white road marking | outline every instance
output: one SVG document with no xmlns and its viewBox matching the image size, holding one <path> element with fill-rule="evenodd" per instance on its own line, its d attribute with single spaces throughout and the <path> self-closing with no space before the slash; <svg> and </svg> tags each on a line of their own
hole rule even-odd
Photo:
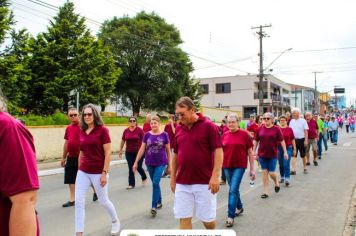
<svg viewBox="0 0 356 236">
<path fill-rule="evenodd" d="M 54 169 L 44 170 L 38 171 L 38 176 L 40 177 L 52 175 L 60 174 L 64 173 L 64 168 L 58 168 Z M 114 160 L 116 161 L 111 161 L 110 166 L 113 166 L 114 165 L 126 163 L 126 160 Z"/>
</svg>

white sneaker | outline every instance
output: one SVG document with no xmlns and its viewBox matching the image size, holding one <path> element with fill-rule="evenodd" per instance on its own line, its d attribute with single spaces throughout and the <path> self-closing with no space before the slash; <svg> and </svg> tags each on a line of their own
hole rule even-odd
<svg viewBox="0 0 356 236">
<path fill-rule="evenodd" d="M 112 223 L 111 234 L 112 235 L 117 235 L 119 233 L 120 229 L 120 222 L 118 219 L 116 222 Z"/>
</svg>

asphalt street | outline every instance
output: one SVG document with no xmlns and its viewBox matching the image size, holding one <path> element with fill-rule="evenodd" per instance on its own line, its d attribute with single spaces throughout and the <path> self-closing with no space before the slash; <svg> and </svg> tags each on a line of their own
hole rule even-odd
<svg viewBox="0 0 356 236">
<path fill-rule="evenodd" d="M 317 167 L 310 166 L 308 175 L 302 174 L 302 165 L 299 157 L 297 163 L 297 175 L 292 178 L 291 186 L 287 188 L 283 186 L 278 194 L 274 193 L 272 183 L 270 187 L 271 196 L 267 199 L 259 198 L 262 192 L 261 173 L 257 174 L 257 179 L 254 187 L 250 187 L 248 176 L 246 171 L 240 190 L 245 211 L 241 216 L 235 218 L 235 224 L 233 228 L 239 235 L 334 235 L 342 235 L 353 189 L 356 183 L 356 134 L 346 134 L 344 130 L 340 136 L 339 146 L 332 145 L 324 154 Z M 169 188 L 169 178 L 164 178 L 161 182 L 163 207 L 158 213 L 156 217 L 152 218 L 149 211 L 151 203 L 151 187 L 149 183 L 144 187 L 137 173 L 136 178 L 136 189 L 126 191 L 128 171 L 126 163 L 111 167 L 110 176 L 110 197 L 116 208 L 122 225 L 122 229 L 178 229 L 180 223 L 173 217 L 173 201 L 174 197 Z M 63 184 L 63 174 L 40 177 L 41 187 L 37 207 L 39 214 L 42 236 L 65 236 L 74 234 L 74 207 L 68 208 L 62 208 L 62 204 L 68 200 L 69 191 L 67 186 Z M 110 235 L 110 219 L 102 207 L 97 203 L 92 202 L 92 190 L 89 190 L 87 195 L 86 210 L 85 235 L 95 236 Z M 228 185 L 224 185 L 218 195 L 217 228 L 225 230 L 225 222 L 227 214 Z M 203 229 L 203 225 L 195 218 L 193 226 L 196 229 Z"/>
</svg>

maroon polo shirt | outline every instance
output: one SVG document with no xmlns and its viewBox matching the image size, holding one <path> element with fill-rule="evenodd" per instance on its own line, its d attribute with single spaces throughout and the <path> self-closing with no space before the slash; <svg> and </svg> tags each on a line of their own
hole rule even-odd
<svg viewBox="0 0 356 236">
<path fill-rule="evenodd" d="M 253 147 L 252 140 L 247 132 L 247 131 L 240 129 L 233 133 L 229 131 L 224 133 L 222 137 L 222 142 L 224 155 L 223 168 L 242 168 L 246 169 L 248 164 L 248 150 Z"/>
<path fill-rule="evenodd" d="M 68 154 L 68 158 L 78 158 L 80 150 L 80 127 L 79 123 L 75 124 L 68 125 L 65 132 L 64 139 L 67 140 L 67 146 Z"/>
<path fill-rule="evenodd" d="M 143 130 L 145 134 L 146 133 L 150 131 L 151 131 L 151 127 L 149 122 L 145 122 L 143 126 Z"/>
<path fill-rule="evenodd" d="M 174 152 L 178 155 L 178 166 L 176 179 L 176 183 L 189 185 L 196 184 L 208 184 L 212 175 L 214 160 L 214 156 L 215 149 L 222 147 L 221 139 L 219 133 L 218 127 L 199 113 L 197 113 L 198 119 L 189 130 L 189 128 L 181 124 L 177 126 L 175 138 Z"/>
<path fill-rule="evenodd" d="M 164 131 L 167 132 L 167 133 L 169 137 L 171 147 L 174 147 L 174 141 L 175 133 L 173 132 L 172 125 L 169 123 L 168 122 L 165 126 Z M 176 123 L 175 123 L 173 125 L 176 129 L 177 125 Z"/>
<path fill-rule="evenodd" d="M 280 128 L 282 132 L 283 136 L 286 146 L 287 147 L 292 145 L 292 141 L 295 139 L 293 131 L 290 127 L 289 128 L 288 126 L 284 128 L 280 127 Z"/>
<path fill-rule="evenodd" d="M 133 131 L 129 131 L 131 130 L 128 128 L 125 129 L 122 136 L 122 141 L 123 139 L 126 143 L 126 152 L 129 152 L 134 153 L 139 151 L 144 136 L 144 132 L 141 128 L 137 126 Z"/>
<path fill-rule="evenodd" d="M 283 135 L 281 129 L 277 126 L 273 126 L 270 128 L 265 127 L 267 126 L 261 126 L 258 130 L 256 134 L 255 140 L 260 142 L 259 143 L 258 154 L 259 157 L 268 158 L 277 158 L 278 151 L 278 147 L 279 143 L 283 141 Z"/>
<path fill-rule="evenodd" d="M 104 167 L 105 155 L 103 145 L 111 142 L 108 128 L 102 125 L 97 126 L 87 135 L 85 131 L 81 130 L 80 135 L 80 149 L 82 152 L 82 157 L 81 157 L 79 170 L 89 174 L 101 174 Z"/>
<path fill-rule="evenodd" d="M 318 137 L 318 127 L 317 122 L 313 119 L 312 119 L 308 121 L 307 122 L 309 128 L 308 133 L 308 139 L 314 139 Z"/>
<path fill-rule="evenodd" d="M 9 197 L 26 191 L 39 189 L 39 183 L 37 171 L 35 148 L 32 135 L 30 133 L 21 123 L 7 113 L 3 112 L 0 112 L 0 191 L 0 235 L 5 236 L 9 235 L 9 220 L 11 207 L 12 205 Z"/>
</svg>

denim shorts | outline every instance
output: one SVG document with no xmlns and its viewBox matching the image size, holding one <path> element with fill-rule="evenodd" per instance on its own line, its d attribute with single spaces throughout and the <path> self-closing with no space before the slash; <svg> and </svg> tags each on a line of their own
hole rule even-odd
<svg viewBox="0 0 356 236">
<path fill-rule="evenodd" d="M 277 164 L 277 158 L 268 158 L 260 157 L 259 159 L 262 171 L 263 170 L 267 170 L 269 172 L 275 172 Z"/>
</svg>

